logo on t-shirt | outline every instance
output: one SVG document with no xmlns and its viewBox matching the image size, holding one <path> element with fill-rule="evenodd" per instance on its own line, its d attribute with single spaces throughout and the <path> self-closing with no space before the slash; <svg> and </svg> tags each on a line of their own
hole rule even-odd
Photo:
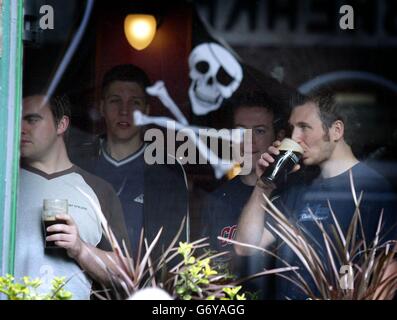
<svg viewBox="0 0 397 320">
<path fill-rule="evenodd" d="M 221 231 L 220 236 L 224 238 L 234 240 L 237 228 L 237 225 L 232 225 L 234 226 L 228 226 L 224 227 Z M 223 247 L 229 245 L 231 245 L 231 243 L 224 240 L 220 240 L 222 248 Z"/>
<path fill-rule="evenodd" d="M 320 204 L 318 204 L 314 206 L 309 206 L 309 204 L 306 204 L 305 208 L 298 214 L 298 221 L 300 222 L 311 221 L 315 221 L 313 220 L 319 221 L 328 219 L 329 215 L 329 208 L 325 207 Z M 309 210 L 310 207 L 311 213 Z"/>
<path fill-rule="evenodd" d="M 134 202 L 136 202 L 142 204 L 144 203 L 144 194 L 141 194 L 137 196 L 134 200 Z"/>
</svg>

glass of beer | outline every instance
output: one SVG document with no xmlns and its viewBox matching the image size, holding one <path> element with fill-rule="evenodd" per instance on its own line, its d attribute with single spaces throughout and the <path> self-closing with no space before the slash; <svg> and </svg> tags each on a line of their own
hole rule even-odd
<svg viewBox="0 0 397 320">
<path fill-rule="evenodd" d="M 57 233 L 55 232 L 48 232 L 47 229 L 49 227 L 56 224 L 66 224 L 65 220 L 56 219 L 56 215 L 63 214 L 68 214 L 68 200 L 64 199 L 44 199 L 43 204 L 42 219 L 44 232 L 45 246 L 46 249 L 53 248 L 60 248 L 56 246 L 54 241 L 47 241 L 46 238 L 47 237 Z"/>
<path fill-rule="evenodd" d="M 299 163 L 302 157 L 303 153 L 303 149 L 298 143 L 288 137 L 283 140 L 278 148 L 280 153 L 277 155 L 272 155 L 275 161 L 269 164 L 269 166 L 260 178 L 265 183 L 272 183 L 278 187 L 286 178 L 287 174 L 291 172 L 294 166 Z"/>
</svg>

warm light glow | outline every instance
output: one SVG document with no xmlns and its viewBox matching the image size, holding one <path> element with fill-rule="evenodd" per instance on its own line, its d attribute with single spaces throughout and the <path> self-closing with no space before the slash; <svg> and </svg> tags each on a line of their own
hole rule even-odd
<svg viewBox="0 0 397 320">
<path fill-rule="evenodd" d="M 153 39 L 155 35 L 157 25 L 156 20 L 153 15 L 135 14 L 130 14 L 125 18 L 124 25 L 124 31 L 127 39 L 130 45 L 136 49 L 141 50 L 145 48 L 150 44 Z"/>
</svg>

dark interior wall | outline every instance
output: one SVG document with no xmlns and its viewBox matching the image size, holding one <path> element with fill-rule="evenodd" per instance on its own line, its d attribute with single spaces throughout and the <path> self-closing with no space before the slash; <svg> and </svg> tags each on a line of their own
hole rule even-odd
<svg viewBox="0 0 397 320">
<path fill-rule="evenodd" d="M 385 0 L 352 1 L 335 0 L 331 1 L 323 0 L 258 0 L 254 1 L 234 0 L 229 1 L 211 0 L 197 0 L 196 6 L 202 17 L 213 29 L 216 35 L 227 42 L 237 53 L 243 62 L 293 88 L 298 88 L 307 83 L 319 83 L 317 78 L 324 80 L 324 85 L 340 93 L 344 93 L 357 107 L 360 118 L 362 132 L 358 136 L 362 137 L 365 143 L 364 157 L 385 146 L 397 146 L 396 133 L 397 110 L 395 101 L 397 96 L 397 78 L 395 70 L 395 58 L 397 50 L 396 2 Z M 351 5 L 354 10 L 354 30 L 342 30 L 339 23 L 342 16 L 339 12 L 340 7 L 346 4 Z M 356 99 L 364 98 L 369 99 L 366 106 L 360 106 Z M 382 129 L 373 131 L 382 122 Z M 331 73 L 340 77 L 328 78 Z"/>
<path fill-rule="evenodd" d="M 25 0 L 24 5 L 25 16 L 24 49 L 23 60 L 24 64 L 23 83 L 25 89 L 27 93 L 34 91 L 45 91 L 51 83 L 53 77 L 81 22 L 82 13 L 85 7 L 83 2 L 76 0 L 69 0 L 67 8 L 64 1 L 56 0 Z M 67 67 L 57 88 L 59 92 L 72 89 L 79 90 L 84 89 L 88 86 L 93 85 L 87 79 L 91 70 L 88 70 L 92 46 L 91 43 L 93 29 L 91 23 L 89 23 L 80 42 L 79 46 Z M 39 22 L 41 17 L 40 8 L 44 5 L 50 5 L 53 9 L 53 29 L 40 29 Z"/>
<path fill-rule="evenodd" d="M 294 47 L 260 47 L 236 46 L 235 49 L 245 61 L 249 61 L 253 66 L 267 74 L 271 74 L 274 69 L 281 66 L 284 70 L 284 81 L 293 87 L 298 87 L 305 82 L 319 75 L 330 72 L 341 70 L 356 70 L 365 71 L 380 75 L 397 83 L 397 76 L 393 68 L 389 67 L 394 64 L 396 48 L 384 48 L 357 46 L 345 47 L 338 47 L 326 46 L 325 43 L 321 46 L 309 47 L 300 46 Z"/>
<path fill-rule="evenodd" d="M 158 80 L 164 81 L 169 93 L 176 103 L 188 117 L 190 111 L 185 108 L 188 97 L 189 77 L 188 59 L 191 49 L 191 7 L 186 4 L 168 2 L 166 7 L 159 13 L 161 22 L 154 39 L 150 46 L 141 51 L 137 51 L 129 45 L 124 35 L 124 17 L 129 13 L 134 13 L 133 8 L 129 10 L 124 6 L 99 6 L 96 18 L 97 29 L 96 38 L 96 52 L 95 61 L 96 67 L 95 82 L 98 89 L 105 71 L 118 64 L 133 63 L 145 70 L 153 83 Z M 159 103 L 157 99 L 152 99 L 151 113 L 156 115 L 169 114 Z"/>
<path fill-rule="evenodd" d="M 98 94 L 102 77 L 107 70 L 116 64 L 131 63 L 136 64 L 147 72 L 152 82 L 163 80 L 171 96 L 189 119 L 191 109 L 187 108 L 189 80 L 188 58 L 192 44 L 192 6 L 185 1 L 175 1 L 171 3 L 159 1 L 122 0 L 106 1 L 97 0 L 95 4 L 87 27 L 76 51 L 67 67 L 57 88 L 56 93 L 69 95 L 72 103 L 72 126 L 68 143 L 69 153 L 77 164 L 80 158 L 91 156 L 91 145 L 95 139 L 94 135 L 103 133 L 104 127 L 98 112 Z M 41 0 L 27 0 L 26 5 L 25 17 L 37 25 L 33 33 L 27 35 L 24 45 L 24 69 L 23 80 L 25 94 L 45 92 L 51 82 L 54 75 L 80 24 L 86 3 L 79 0 L 70 0 L 71 8 L 65 8 L 65 0 L 52 0 L 50 4 L 54 9 L 54 30 L 40 30 L 38 23 L 41 16 L 39 11 L 41 5 L 46 4 Z M 138 51 L 130 47 L 124 35 L 124 19 L 127 14 L 142 12 L 153 13 L 159 18 L 160 24 L 153 42 L 144 50 Z M 151 115 L 171 115 L 161 104 L 157 98 L 151 98 Z"/>
<path fill-rule="evenodd" d="M 349 46 L 337 47 L 322 45 L 323 46 L 307 47 L 260 47 L 252 48 L 240 46 L 235 48 L 244 61 L 248 61 L 258 69 L 270 76 L 277 68 L 283 70 L 283 82 L 293 87 L 297 88 L 318 77 L 337 72 L 356 72 L 363 73 L 394 84 L 397 89 L 397 76 L 394 70 L 395 58 L 397 49 L 393 47 L 381 47 Z M 374 96 L 375 100 L 372 109 L 362 109 L 357 112 L 362 117 L 364 139 L 368 144 L 367 148 L 369 152 L 375 150 L 381 142 L 388 143 L 392 137 L 389 133 L 396 128 L 395 124 L 397 120 L 397 110 L 396 105 L 397 91 L 390 90 L 379 82 L 373 82 L 357 78 L 353 80 L 347 79 L 328 83 L 328 85 L 340 91 L 361 93 Z M 382 123 L 382 128 L 386 130 L 377 130 L 375 135 L 373 129 L 378 123 Z M 371 134 L 367 129 L 371 128 Z M 382 131 L 385 136 L 381 137 Z"/>
<path fill-rule="evenodd" d="M 95 110 L 98 103 L 98 94 L 102 77 L 108 69 L 118 64 L 133 63 L 144 69 L 148 74 L 153 83 L 158 80 L 163 80 L 170 94 L 188 117 L 190 113 L 187 107 L 189 80 L 188 57 L 191 50 L 192 10 L 191 5 L 178 1 L 164 5 L 157 1 L 128 1 L 116 0 L 111 3 L 107 1 L 95 1 L 94 9 L 89 22 L 79 46 L 65 71 L 57 88 L 57 92 L 69 94 L 73 101 L 73 124 L 83 130 L 97 133 L 102 128 L 98 123 L 98 115 L 89 115 L 90 111 Z M 64 10 L 65 2 L 53 0 L 50 4 L 54 6 L 55 30 L 40 30 L 35 43 L 25 41 L 24 52 L 24 88 L 27 93 L 46 90 L 81 21 L 82 13 L 85 7 L 82 2 L 72 0 L 74 10 Z M 145 49 L 141 51 L 136 50 L 129 45 L 124 35 L 124 18 L 127 14 L 138 12 L 142 9 L 149 11 L 154 8 L 153 12 L 158 14 L 160 24 L 153 42 Z M 170 114 L 154 97 L 151 101 L 152 106 L 151 113 L 155 115 Z M 35 19 L 40 18 L 39 9 L 42 2 L 29 0 L 30 13 L 36 15 Z M 130 5 L 140 3 L 139 7 Z"/>
</svg>

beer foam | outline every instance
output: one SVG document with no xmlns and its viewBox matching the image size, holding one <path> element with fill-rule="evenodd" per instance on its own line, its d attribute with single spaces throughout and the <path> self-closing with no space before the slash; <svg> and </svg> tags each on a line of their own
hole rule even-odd
<svg viewBox="0 0 397 320">
<path fill-rule="evenodd" d="M 280 150 L 289 150 L 303 154 L 303 149 L 298 143 L 291 139 L 287 138 L 285 138 L 281 143 L 281 145 L 277 148 Z"/>
<path fill-rule="evenodd" d="M 43 219 L 45 221 L 56 221 L 56 217 L 54 216 L 44 216 Z"/>
</svg>

